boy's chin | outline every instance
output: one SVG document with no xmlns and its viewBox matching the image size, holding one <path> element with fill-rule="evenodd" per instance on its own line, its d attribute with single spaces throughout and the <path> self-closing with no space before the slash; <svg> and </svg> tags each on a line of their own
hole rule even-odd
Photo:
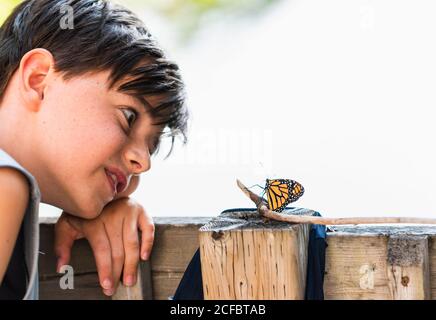
<svg viewBox="0 0 436 320">
<path fill-rule="evenodd" d="M 69 210 L 68 210 L 63 209 L 70 214 L 71 214 L 78 217 L 86 219 L 93 219 L 99 216 L 102 211 L 104 207 L 104 203 L 99 203 L 95 200 L 91 202 L 87 202 L 88 204 L 89 205 L 84 205 L 80 206 L 80 205 L 75 206 Z"/>
</svg>

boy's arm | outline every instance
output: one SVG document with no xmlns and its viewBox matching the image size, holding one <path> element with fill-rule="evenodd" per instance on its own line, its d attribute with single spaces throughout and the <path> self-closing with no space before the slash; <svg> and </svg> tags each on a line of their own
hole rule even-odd
<svg viewBox="0 0 436 320">
<path fill-rule="evenodd" d="M 28 202 L 29 198 L 29 185 L 25 176 L 17 170 L 9 167 L 2 167 L 0 170 L 0 283 L 1 283 L 8 266 L 18 235 Z"/>
</svg>

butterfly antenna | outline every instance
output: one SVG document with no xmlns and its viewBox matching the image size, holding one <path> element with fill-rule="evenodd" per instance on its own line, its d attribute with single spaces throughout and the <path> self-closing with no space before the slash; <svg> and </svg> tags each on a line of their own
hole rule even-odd
<svg viewBox="0 0 436 320">
<path fill-rule="evenodd" d="M 266 202 L 266 198 L 265 200 L 263 197 L 266 192 L 266 188 L 261 186 L 257 184 L 254 185 L 247 188 L 248 189 L 249 189 L 256 186 L 262 189 L 263 191 L 261 195 L 259 196 L 261 199 L 259 203 L 256 203 L 256 204 L 258 207 L 260 203 L 265 202 Z"/>
<path fill-rule="evenodd" d="M 255 204 L 257 205 L 255 206 L 259 206 L 261 204 L 259 203 L 265 202 L 265 203 L 267 202 L 266 199 L 263 198 L 263 197 L 266 192 L 266 188 L 262 188 L 264 189 L 262 193 L 259 197 L 260 197 L 260 202 Z"/>
<path fill-rule="evenodd" d="M 253 185 L 247 188 L 249 189 L 256 186 L 262 189 L 262 190 L 265 188 L 257 184 L 256 184 L 254 185 Z"/>
</svg>

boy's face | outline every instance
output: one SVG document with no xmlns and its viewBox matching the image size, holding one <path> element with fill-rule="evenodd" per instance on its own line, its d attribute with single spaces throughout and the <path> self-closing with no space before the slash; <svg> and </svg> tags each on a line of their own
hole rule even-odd
<svg viewBox="0 0 436 320">
<path fill-rule="evenodd" d="M 1 125 L 0 145 L 10 151 L 36 178 L 40 188 L 43 202 L 56 206 L 72 214 L 86 218 L 96 217 L 115 196 L 113 180 L 108 172 L 118 173 L 118 193 L 122 192 L 127 186 L 132 175 L 137 175 L 150 169 L 150 155 L 154 149 L 163 129 L 162 125 L 152 125 L 153 120 L 139 101 L 133 97 L 113 89 L 108 90 L 108 77 L 110 72 L 89 73 L 65 81 L 61 75 L 53 70 L 54 60 L 50 53 L 42 49 L 35 49 L 24 56 L 19 67 L 10 80 L 0 108 L 0 119 Z M 157 99 L 147 99 L 148 103 L 153 107 Z"/>
<path fill-rule="evenodd" d="M 43 166 L 40 171 L 41 176 L 37 178 L 41 188 L 43 201 L 54 205 L 74 214 L 89 218 L 98 215 L 106 204 L 115 196 L 106 170 L 117 169 L 124 174 L 128 183 L 132 174 L 139 174 L 150 169 L 150 154 L 163 127 L 152 125 L 152 120 L 138 100 L 128 95 L 107 88 L 108 71 L 76 77 L 66 82 L 59 76 L 51 80 L 46 88 L 39 112 L 37 113 L 39 128 L 38 133 L 40 146 L 39 161 Z M 135 110 L 138 115 L 135 121 Z"/>
<path fill-rule="evenodd" d="M 106 170 L 117 169 L 124 174 L 128 183 L 132 174 L 139 174 L 150 169 L 150 153 L 162 127 L 152 125 L 152 120 L 140 103 L 132 97 L 114 90 L 107 91 L 108 71 L 99 73 L 76 77 L 66 82 L 59 76 L 51 81 L 44 92 L 44 98 L 37 114 L 39 127 L 38 133 L 41 149 L 38 155 L 42 167 L 39 171 L 40 175 L 37 179 L 41 189 L 43 201 L 54 205 L 74 214 L 89 218 L 98 215 L 106 204 L 113 199 L 114 193 Z M 135 121 L 135 110 L 139 116 Z"/>
<path fill-rule="evenodd" d="M 131 96 L 116 90 L 121 83 L 109 91 L 108 86 L 109 71 L 90 73 L 72 78 L 65 81 L 60 73 L 54 71 L 54 61 L 52 55 L 44 49 L 33 49 L 22 58 L 20 66 L 11 78 L 0 105 L 0 146 L 11 153 L 19 162 L 35 176 L 41 191 L 42 201 L 60 208 L 72 214 L 86 218 L 93 218 L 100 214 L 104 206 L 115 198 L 114 183 L 108 172 L 118 173 L 118 193 L 122 192 L 127 186 L 132 175 L 137 175 L 150 169 L 150 155 L 154 150 L 163 129 L 162 125 L 153 125 L 153 120 L 139 101 Z M 147 98 L 147 102 L 154 107 L 158 98 Z"/>
</svg>

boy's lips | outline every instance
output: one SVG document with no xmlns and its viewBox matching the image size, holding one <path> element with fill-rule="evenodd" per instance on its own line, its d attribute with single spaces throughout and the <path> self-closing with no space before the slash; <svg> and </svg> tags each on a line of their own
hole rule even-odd
<svg viewBox="0 0 436 320">
<path fill-rule="evenodd" d="M 106 175 L 111 186 L 114 196 L 115 198 L 115 195 L 122 192 L 126 189 L 127 185 L 127 178 L 125 174 L 120 170 L 114 167 L 109 167 L 105 168 Z"/>
<path fill-rule="evenodd" d="M 107 179 L 109 184 L 110 189 L 112 192 L 112 197 L 113 199 L 116 195 L 116 190 L 115 185 L 113 180 L 110 176 L 108 172 L 105 169 Z"/>
</svg>

